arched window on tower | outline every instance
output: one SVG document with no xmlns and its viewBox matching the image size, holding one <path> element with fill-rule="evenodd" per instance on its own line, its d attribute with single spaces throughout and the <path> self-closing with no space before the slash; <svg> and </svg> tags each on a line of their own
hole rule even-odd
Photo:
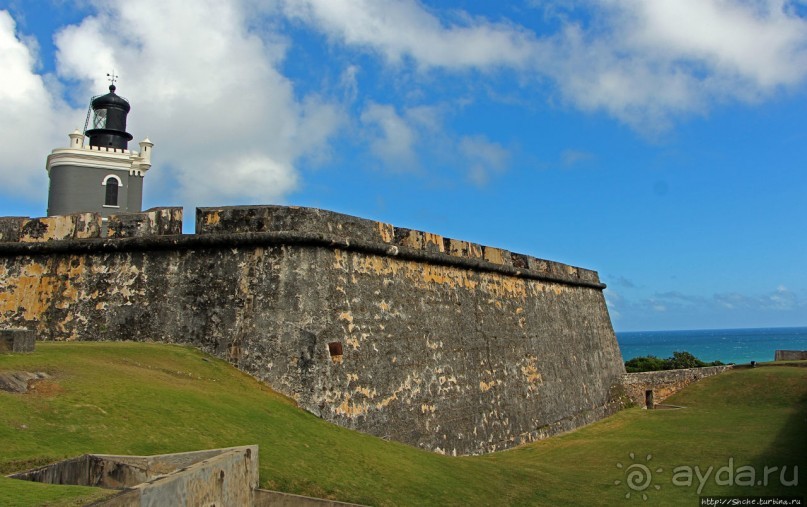
<svg viewBox="0 0 807 507">
<path fill-rule="evenodd" d="M 117 176 L 111 175 L 106 177 L 103 183 L 105 187 L 105 199 L 104 206 L 118 207 L 119 187 L 122 185 L 120 180 Z"/>
</svg>

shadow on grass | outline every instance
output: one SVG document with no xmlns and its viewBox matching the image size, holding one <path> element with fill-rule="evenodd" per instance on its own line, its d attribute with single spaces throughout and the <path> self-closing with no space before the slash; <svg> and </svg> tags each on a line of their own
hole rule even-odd
<svg viewBox="0 0 807 507">
<path fill-rule="evenodd" d="M 764 453 L 754 458 L 750 464 L 755 473 L 753 490 L 749 485 L 742 485 L 736 476 L 734 488 L 738 494 L 747 494 L 797 496 L 804 497 L 807 492 L 807 393 L 794 402 L 794 412 L 781 428 L 773 441 Z M 751 480 L 749 475 L 746 480 Z"/>
</svg>

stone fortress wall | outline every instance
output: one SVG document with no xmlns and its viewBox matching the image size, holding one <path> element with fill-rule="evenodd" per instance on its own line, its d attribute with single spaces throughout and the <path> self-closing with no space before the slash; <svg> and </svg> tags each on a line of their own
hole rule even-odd
<svg viewBox="0 0 807 507">
<path fill-rule="evenodd" d="M 336 424 L 439 452 L 454 454 L 476 454 L 507 448 L 596 421 L 620 408 L 614 398 L 624 367 L 596 272 L 463 241 L 317 209 L 274 206 L 197 209 L 196 234 L 181 235 L 182 210 L 178 208 L 157 208 L 143 213 L 111 216 L 103 228 L 97 215 L 87 214 L 35 219 L 12 217 L 0 219 L 0 327 L 34 328 L 40 340 L 134 340 L 189 344 L 223 358 L 296 400 L 301 407 Z"/>
</svg>

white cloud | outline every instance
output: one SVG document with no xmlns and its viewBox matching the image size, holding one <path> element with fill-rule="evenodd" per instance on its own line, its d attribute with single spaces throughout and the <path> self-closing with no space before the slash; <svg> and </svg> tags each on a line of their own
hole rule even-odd
<svg viewBox="0 0 807 507">
<path fill-rule="evenodd" d="M 552 33 L 542 33 L 513 21 L 490 20 L 412 0 L 198 0 L 190 10 L 182 0 L 94 0 L 97 14 L 56 33 L 58 77 L 82 83 L 69 91 L 72 99 L 82 102 L 106 89 L 105 73 L 114 68 L 121 77 L 118 90 L 133 103 L 129 130 L 137 139 L 148 136 L 155 142 L 155 164 L 146 195 L 161 187 L 166 203 L 224 204 L 248 198 L 263 203 L 281 200 L 301 181 L 297 169 L 303 160 L 320 161 L 330 157 L 329 140 L 346 121 L 344 111 L 362 99 L 359 93 L 360 68 L 352 61 L 344 63 L 342 73 L 324 93 L 342 98 L 344 105 L 336 105 L 318 96 L 297 96 L 292 82 L 279 71 L 291 41 L 278 33 L 283 15 L 302 21 L 326 34 L 333 43 L 366 50 L 389 63 L 390 80 L 421 105 L 391 104 L 391 99 L 367 99 L 357 121 L 373 154 L 390 170 L 417 171 L 428 154 L 430 164 L 465 165 L 469 179 L 479 185 L 506 168 L 509 154 L 497 143 L 480 136 L 454 134 L 441 119 L 463 107 L 429 104 L 428 86 L 439 86 L 443 77 L 458 76 L 463 87 L 469 70 L 479 71 L 462 100 L 472 99 L 487 77 L 499 69 L 515 70 L 515 83 L 526 101 L 554 94 L 581 110 L 603 111 L 643 131 L 664 129 L 680 114 L 698 114 L 725 100 L 756 101 L 803 82 L 807 73 L 807 23 L 786 0 L 607 0 L 535 4 L 558 22 Z M 52 76 L 38 76 L 35 48 L 17 33 L 9 13 L 0 11 L 0 64 L 4 74 L 0 84 L 0 131 L 6 148 L 0 166 L 0 182 L 22 195 L 42 197 L 46 177 L 41 167 L 47 149 L 65 144 L 65 134 L 83 122 L 84 112 L 71 109 L 61 98 Z M 222 178 L 223 167 L 230 175 L 250 175 L 250 191 L 243 194 L 246 183 L 211 185 Z M 570 166 L 586 154 L 568 151 L 562 161 Z M 254 171 L 254 160 L 266 161 L 267 171 Z M 429 85 L 409 87 L 411 75 Z M 551 91 L 546 88 L 547 79 L 556 84 Z"/>
<path fill-rule="evenodd" d="M 342 88 L 345 102 L 350 103 L 354 102 L 358 96 L 358 81 L 357 77 L 360 72 L 360 68 L 356 65 L 348 65 L 343 71 L 340 77 L 340 87 Z"/>
<path fill-rule="evenodd" d="M 269 194 L 282 196 L 291 191 L 297 186 L 297 174 L 291 167 L 282 165 L 274 159 L 260 153 L 242 154 L 233 160 L 226 160 L 217 159 L 211 165 L 211 171 L 206 177 L 198 181 L 195 190 L 198 198 L 213 201 L 223 195 L 235 198 L 244 199 L 243 204 L 249 204 Z"/>
<path fill-rule="evenodd" d="M 710 297 L 706 297 L 673 291 L 662 293 L 657 293 L 650 297 L 634 301 L 620 300 L 620 307 L 626 314 L 629 310 L 632 314 L 642 314 L 650 311 L 669 312 L 679 314 L 689 314 L 722 315 L 737 318 L 753 315 L 793 313 L 803 311 L 807 306 L 807 302 L 781 284 L 777 289 L 771 292 L 760 294 L 745 294 L 734 292 L 716 293 Z"/>
<path fill-rule="evenodd" d="M 384 169 L 393 172 L 419 172 L 425 167 L 433 168 L 442 164 L 460 170 L 468 181 L 477 186 L 485 186 L 492 177 L 506 171 L 510 161 L 510 153 L 506 148 L 482 135 L 456 136 L 447 131 L 444 122 L 445 108 L 433 106 L 418 106 L 406 108 L 399 112 L 393 105 L 370 103 L 363 110 L 360 117 L 362 129 L 369 141 L 371 151 L 380 161 Z"/>
<path fill-rule="evenodd" d="M 409 120 L 398 114 L 393 106 L 371 103 L 363 111 L 360 118 L 364 128 L 369 132 L 371 150 L 383 163 L 385 167 L 394 171 L 413 171 L 419 167 L 418 157 L 415 148 L 418 137 L 417 131 Z"/>
<path fill-rule="evenodd" d="M 492 142 L 482 135 L 462 137 L 458 144 L 459 151 L 463 156 L 468 169 L 468 179 L 477 186 L 485 186 L 489 181 L 492 175 L 503 173 L 508 166 L 510 155 L 508 151 L 498 143 Z"/>
<path fill-rule="evenodd" d="M 781 0 L 730 1 L 726 0 L 609 0 L 607 4 L 618 6 L 624 23 L 635 30 L 627 33 L 628 44 L 657 55 L 702 62 L 718 74 L 736 74 L 762 88 L 794 83 L 804 77 L 805 49 L 804 43 L 807 36 L 807 23 L 787 9 L 788 2 Z"/>
<path fill-rule="evenodd" d="M 802 84 L 807 74 L 807 21 L 793 12 L 792 2 L 784 0 L 601 0 L 593 2 L 569 2 L 562 8 L 540 5 L 547 17 L 555 17 L 561 28 L 555 33 L 537 33 L 513 22 L 494 22 L 454 11 L 438 11 L 413 0 L 287 0 L 285 12 L 318 28 L 336 42 L 370 50 L 397 66 L 411 61 L 417 69 L 477 70 L 514 69 L 521 73 L 524 88 L 531 88 L 544 77 L 551 77 L 564 100 L 583 110 L 602 110 L 640 130 L 656 131 L 666 129 L 679 114 L 702 114 L 711 104 L 727 100 L 758 101 L 783 88 Z M 584 22 L 573 4 L 584 5 L 587 18 Z"/>
<path fill-rule="evenodd" d="M 804 302 L 799 301 L 798 296 L 783 285 L 780 285 L 776 290 L 765 298 L 763 298 L 763 304 L 769 308 L 777 310 L 791 310 L 800 306 L 804 306 Z"/>
<path fill-rule="evenodd" d="M 568 101 L 585 110 L 603 110 L 640 130 L 659 131 L 668 127 L 672 119 L 681 114 L 702 114 L 713 104 L 731 100 L 750 102 L 761 100 L 782 89 L 803 83 L 807 72 L 807 21 L 793 13 L 789 7 L 793 3 L 780 0 L 599 0 L 592 24 L 584 29 L 580 23 L 567 22 L 562 31 L 543 41 L 548 46 L 538 53 L 546 73 L 556 79 L 561 93 Z"/>
<path fill-rule="evenodd" d="M 347 44 L 365 47 L 377 52 L 393 63 L 399 63 L 406 58 L 410 58 L 419 66 L 458 69 L 473 67 L 479 69 L 502 66 L 522 67 L 530 58 L 532 34 L 512 23 L 493 23 L 461 14 L 455 23 L 446 24 L 416 1 L 412 0 L 286 0 L 285 5 L 287 14 L 318 26 L 331 37 Z"/>
<path fill-rule="evenodd" d="M 620 294 L 609 288 L 609 289 L 603 292 L 608 311 L 613 321 L 621 319 L 622 315 L 621 311 L 621 307 L 623 303 L 623 299 Z"/>
<path fill-rule="evenodd" d="M 561 157 L 562 163 L 566 168 L 571 167 L 581 163 L 589 161 L 595 159 L 594 155 L 588 152 L 579 150 L 570 149 L 566 149 L 561 153 Z"/>
<path fill-rule="evenodd" d="M 81 122 L 82 112 L 73 111 L 55 96 L 46 84 L 46 79 L 35 72 L 37 65 L 35 48 L 26 45 L 17 33 L 14 21 L 7 11 L 0 11 L 0 67 L 4 76 L 0 79 L 0 137 L 3 141 L 3 154 L 0 158 L 0 188 L 12 189 L 15 195 L 45 201 L 47 194 L 47 177 L 44 167 L 48 148 L 68 145 L 67 134 Z"/>
<path fill-rule="evenodd" d="M 342 120 L 339 108 L 316 97 L 295 98 L 293 84 L 276 69 L 285 53 L 285 43 L 271 33 L 258 34 L 249 29 L 251 20 L 240 2 L 198 1 L 191 8 L 182 0 L 111 0 L 96 2 L 98 14 L 84 19 L 79 25 L 66 27 L 55 35 L 59 76 L 83 81 L 86 96 L 102 92 L 106 86 L 105 73 L 113 68 L 121 76 L 117 91 L 133 103 L 128 130 L 138 139 L 148 136 L 155 144 L 153 168 L 147 190 L 175 186 L 173 194 L 165 193 L 164 199 L 178 199 L 187 205 L 217 205 L 248 201 L 262 203 L 281 201 L 300 181 L 296 166 L 302 157 L 327 157 L 327 142 Z"/>
</svg>

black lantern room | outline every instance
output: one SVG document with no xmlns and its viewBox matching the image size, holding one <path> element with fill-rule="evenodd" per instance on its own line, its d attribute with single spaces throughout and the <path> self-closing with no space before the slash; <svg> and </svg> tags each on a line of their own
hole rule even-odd
<svg viewBox="0 0 807 507">
<path fill-rule="evenodd" d="M 127 116 L 130 110 L 130 105 L 126 99 L 115 94 L 116 87 L 113 83 L 109 88 L 109 93 L 95 98 L 90 104 L 93 111 L 92 128 L 85 132 L 89 139 L 89 146 L 94 147 L 101 147 L 123 149 L 128 149 L 128 141 L 132 140 L 133 136 L 126 132 L 126 124 Z"/>
</svg>

